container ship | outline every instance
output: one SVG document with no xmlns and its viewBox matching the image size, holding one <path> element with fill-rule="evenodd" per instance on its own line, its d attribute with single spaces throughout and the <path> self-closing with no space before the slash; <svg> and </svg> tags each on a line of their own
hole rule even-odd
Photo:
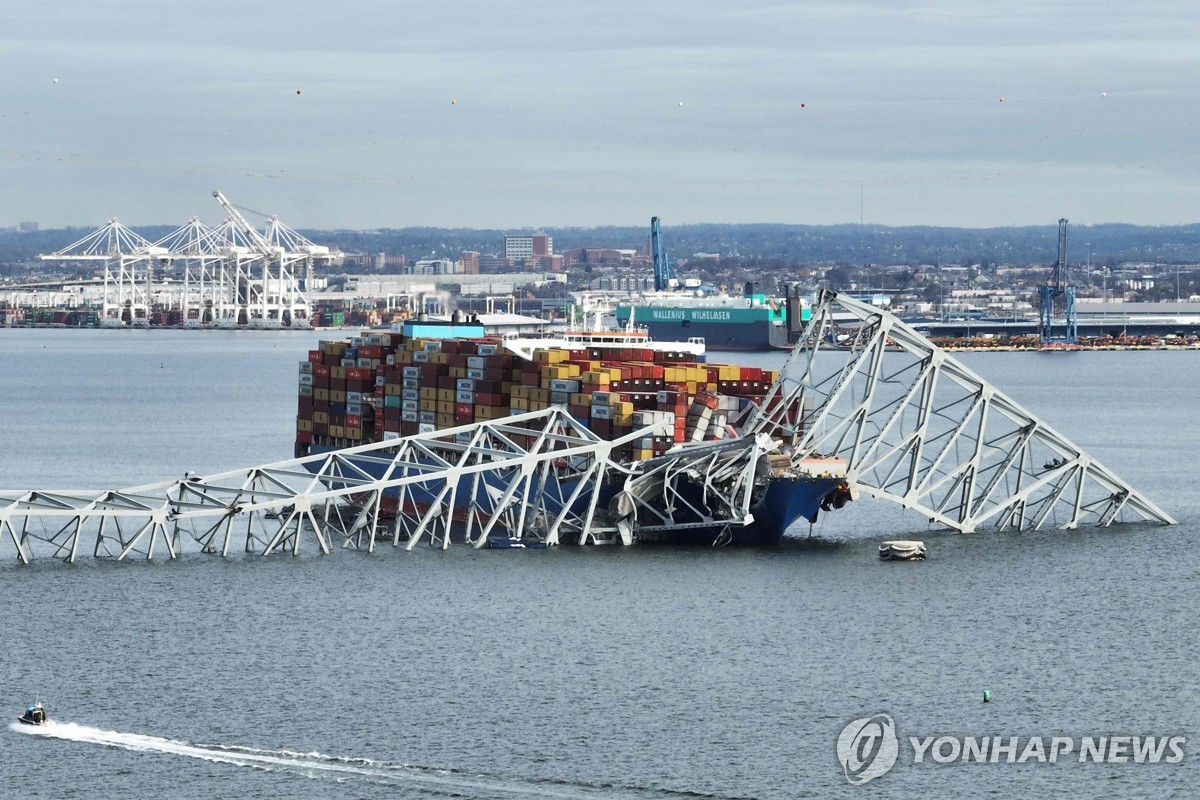
<svg viewBox="0 0 1200 800">
<path fill-rule="evenodd" d="M 706 362 L 705 357 L 681 343 L 653 342 L 643 334 L 578 333 L 535 341 L 486 335 L 483 326 L 469 321 L 432 322 L 417 320 L 405 322 L 400 332 L 366 332 L 347 341 L 324 341 L 300 364 L 296 456 L 317 454 L 371 442 L 390 440 L 559 406 L 601 438 L 613 440 L 657 424 L 661 434 L 636 438 L 613 449 L 613 459 L 619 462 L 646 462 L 681 447 L 739 436 L 738 429 L 778 376 L 774 370 Z M 849 496 L 844 471 L 825 463 L 822 469 L 766 483 L 754 515 L 757 522 L 738 531 L 735 544 L 775 544 L 797 519 L 814 520 L 821 507 L 841 506 Z M 641 538 L 670 543 L 714 543 L 713 531 L 689 530 Z M 615 485 L 606 498 L 616 495 L 621 487 Z"/>
</svg>

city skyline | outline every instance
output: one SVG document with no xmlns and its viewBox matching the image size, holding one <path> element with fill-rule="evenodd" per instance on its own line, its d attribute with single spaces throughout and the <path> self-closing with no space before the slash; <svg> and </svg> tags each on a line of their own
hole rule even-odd
<svg viewBox="0 0 1200 800">
<path fill-rule="evenodd" d="M 1200 10 L 1163 1 L 1120 8 L 1091 2 L 986 4 L 853 2 L 786 5 L 662 2 L 649 7 L 622 2 L 587 8 L 538 1 L 511 8 L 476 2 L 425 4 L 359 3 L 345 10 L 321 3 L 239 5 L 221 0 L 197 10 L 110 2 L 33 4 L 11 12 L 1 57 L 0 228 L 35 219 L 42 227 L 95 226 L 114 215 L 129 225 L 179 224 L 194 214 L 213 225 L 224 217 L 210 193 L 219 188 L 237 204 L 313 229 L 427 226 L 510 229 L 642 224 L 653 214 L 672 224 L 761 222 L 982 227 L 1049 224 L 1064 215 L 1079 223 L 1183 224 L 1196 221 L 1199 196 L 1191 152 Z"/>
</svg>

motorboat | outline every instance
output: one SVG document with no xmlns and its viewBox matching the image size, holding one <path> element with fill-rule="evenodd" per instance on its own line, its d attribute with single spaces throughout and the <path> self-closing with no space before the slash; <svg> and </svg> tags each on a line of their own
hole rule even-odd
<svg viewBox="0 0 1200 800">
<path fill-rule="evenodd" d="M 492 536 L 488 538 L 486 546 L 490 549 L 541 549 L 546 547 L 545 543 L 539 540 L 533 539 L 524 539 L 517 537 Z"/>
<path fill-rule="evenodd" d="M 879 546 L 879 557 L 884 560 L 894 560 L 898 561 L 921 560 L 926 559 L 926 547 L 924 542 L 912 540 L 908 541 L 902 540 L 884 541 Z"/>
<path fill-rule="evenodd" d="M 49 720 L 45 709 L 41 703 L 38 701 L 28 707 L 23 714 L 18 717 L 18 722 L 29 725 L 45 725 Z"/>
</svg>

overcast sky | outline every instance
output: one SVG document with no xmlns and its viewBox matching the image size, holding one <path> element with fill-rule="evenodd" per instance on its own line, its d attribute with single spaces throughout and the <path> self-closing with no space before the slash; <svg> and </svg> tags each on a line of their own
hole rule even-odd
<svg viewBox="0 0 1200 800">
<path fill-rule="evenodd" d="M 211 191 L 301 228 L 594 226 L 612 224 L 731 222 L 923 224 L 980 227 L 1016 224 L 1180 223 L 1200 221 L 1200 149 L 1196 141 L 1200 93 L 1200 5 L 1188 2 L 906 2 L 898 0 L 574 2 L 570 0 L 374 2 L 172 2 L 39 0 L 8 4 L 0 31 L 0 227 L 31 219 L 45 227 L 98 226 L 114 215 L 129 225 L 181 224 L 194 215 L 215 226 L 225 218 Z"/>
</svg>

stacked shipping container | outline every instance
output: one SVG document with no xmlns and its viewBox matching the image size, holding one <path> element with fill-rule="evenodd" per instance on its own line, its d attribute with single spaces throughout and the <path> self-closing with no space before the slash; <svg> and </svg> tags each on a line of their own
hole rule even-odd
<svg viewBox="0 0 1200 800">
<path fill-rule="evenodd" d="M 306 452 L 311 444 L 340 447 L 413 435 L 560 405 L 603 439 L 617 439 L 661 421 L 667 425 L 664 434 L 632 440 L 613 454 L 620 460 L 644 460 L 664 452 L 677 442 L 722 439 L 777 378 L 774 371 L 728 365 L 686 362 L 678 355 L 637 348 L 539 349 L 529 362 L 504 350 L 498 339 L 406 339 L 397 334 L 369 333 L 348 341 L 323 341 L 300 366 L 297 430 L 297 452 Z"/>
</svg>

